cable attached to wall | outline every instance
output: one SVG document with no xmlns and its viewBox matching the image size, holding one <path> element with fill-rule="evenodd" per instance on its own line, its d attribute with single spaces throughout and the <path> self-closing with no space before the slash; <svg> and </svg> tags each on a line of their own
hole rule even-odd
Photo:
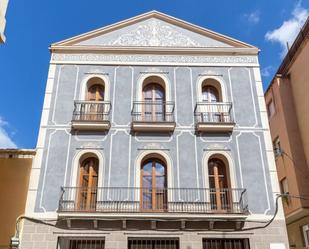
<svg viewBox="0 0 309 249">
<path fill-rule="evenodd" d="M 16 223 L 16 230 L 15 235 L 11 240 L 11 248 L 17 249 L 19 248 L 20 234 L 20 222 L 23 220 L 27 220 L 35 223 L 42 224 L 49 226 L 56 227 L 56 224 L 55 224 L 49 222 L 58 222 L 70 220 L 75 220 L 75 218 L 70 218 L 52 219 L 46 220 L 25 216 L 26 215 L 22 215 L 17 218 Z M 279 207 L 279 198 L 289 198 L 287 197 L 301 199 L 305 200 L 309 200 L 309 196 L 305 196 L 291 195 L 288 193 L 284 193 L 286 194 L 280 194 L 276 196 L 275 205 L 275 211 L 271 219 L 264 224 L 264 225 L 252 227 L 245 228 L 237 230 L 232 230 L 212 229 L 211 231 L 221 232 L 228 233 L 239 232 L 250 231 L 258 229 L 263 229 L 269 226 L 275 219 L 278 213 Z M 179 231 L 179 229 L 157 229 L 155 230 L 164 231 Z M 188 231 L 205 231 L 205 229 L 185 229 Z M 157 219 L 152 219 L 150 220 L 157 221 L 165 221 L 167 220 Z M 111 219 L 104 219 L 96 218 L 96 220 L 100 220 L 105 221 Z M 145 219 L 131 218 L 129 219 L 132 220 L 143 220 Z M 178 219 L 172 221 L 182 221 L 185 219 L 181 219 L 177 220 Z M 86 228 L 81 228 L 79 229 L 73 229 L 76 230 L 82 230 Z M 243 220 L 232 220 L 235 221 L 245 221 Z M 67 229 L 71 229 L 73 228 L 69 228 Z"/>
</svg>

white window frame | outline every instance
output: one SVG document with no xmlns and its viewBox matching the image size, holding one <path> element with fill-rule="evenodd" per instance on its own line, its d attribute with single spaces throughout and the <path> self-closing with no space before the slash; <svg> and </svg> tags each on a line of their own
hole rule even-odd
<svg viewBox="0 0 309 249">
<path fill-rule="evenodd" d="M 309 225 L 307 224 L 308 225 L 303 225 L 302 228 L 303 235 L 305 246 L 305 247 L 309 248 Z"/>
</svg>

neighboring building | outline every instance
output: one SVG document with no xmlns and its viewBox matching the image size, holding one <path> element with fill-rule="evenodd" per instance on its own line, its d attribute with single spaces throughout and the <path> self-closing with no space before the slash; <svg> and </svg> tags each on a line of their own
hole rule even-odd
<svg viewBox="0 0 309 249">
<path fill-rule="evenodd" d="M 292 195 L 297 196 L 309 197 L 309 114 L 308 110 L 309 104 L 309 86 L 308 82 L 309 76 L 309 19 L 308 19 L 283 61 L 265 94 L 265 99 L 267 104 L 270 128 L 274 146 L 278 176 L 281 186 L 281 192 L 288 192 Z M 286 218 L 290 247 L 293 248 L 309 248 L 309 200 L 294 198 L 289 198 L 284 203 L 284 209 Z"/>
<path fill-rule="evenodd" d="M 8 0 L 0 0 L 0 43 L 4 43 L 6 38 L 5 39 L 4 30 L 5 32 L 6 21 L 5 16 L 8 4 Z"/>
<path fill-rule="evenodd" d="M 0 149 L 0 222 L 1 220 L 0 229 L 0 249 L 8 249 L 10 244 L 11 237 L 14 236 L 15 230 L 15 226 L 17 217 L 24 214 L 26 205 L 27 193 L 32 163 L 32 159 L 35 154 L 35 150 L 13 149 Z"/>
<path fill-rule="evenodd" d="M 279 200 L 277 216 L 270 225 L 265 224 L 275 215 L 275 196 L 280 192 L 270 136 L 258 61 L 258 48 L 158 12 L 154 11 L 51 45 L 51 58 L 35 161 L 32 167 L 26 214 L 34 219 L 25 221 L 21 235 L 21 248 L 70 249 L 84 248 L 129 249 L 151 248 L 162 249 L 204 249 L 215 248 L 254 249 L 287 249 L 288 245 L 283 210 Z"/>
</svg>

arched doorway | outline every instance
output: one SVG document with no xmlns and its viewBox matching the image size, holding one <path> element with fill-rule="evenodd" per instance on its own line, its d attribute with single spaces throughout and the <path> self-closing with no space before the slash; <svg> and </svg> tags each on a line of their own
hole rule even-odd
<svg viewBox="0 0 309 249">
<path fill-rule="evenodd" d="M 165 211 L 167 208 L 167 171 L 166 164 L 160 159 L 153 157 L 142 162 L 141 171 L 141 207 L 142 211 Z"/>
<path fill-rule="evenodd" d="M 90 101 L 104 101 L 104 85 L 100 84 L 93 84 L 95 85 L 91 85 L 88 89 L 87 96 L 87 100 Z"/>
<path fill-rule="evenodd" d="M 104 119 L 104 102 L 103 104 L 105 93 L 105 85 L 103 80 L 99 78 L 95 77 L 90 79 L 87 83 L 86 103 L 81 107 L 83 108 L 82 112 L 85 113 L 84 120 L 90 120 L 99 121 Z"/>
<path fill-rule="evenodd" d="M 206 80 L 202 87 L 202 101 L 205 111 L 202 117 L 204 119 L 201 121 L 206 122 L 217 123 L 222 121 L 222 114 L 223 116 L 222 110 L 223 112 L 222 107 L 219 102 L 220 102 L 220 94 L 219 90 L 215 86 L 208 84 Z"/>
<path fill-rule="evenodd" d="M 211 210 L 217 211 L 219 212 L 223 212 L 227 211 L 231 209 L 231 201 L 230 184 L 227 166 L 221 159 L 213 157 L 208 162 L 208 171 L 210 194 L 210 204 Z"/>
<path fill-rule="evenodd" d="M 155 82 L 150 82 L 143 87 L 143 103 L 144 101 L 143 110 L 143 117 L 144 121 L 165 121 L 165 91 L 163 87 L 159 84 Z"/>
<path fill-rule="evenodd" d="M 79 169 L 79 176 L 78 191 L 77 204 L 77 208 L 82 211 L 91 211 L 96 209 L 97 198 L 98 176 L 99 161 L 96 157 L 90 156 L 81 161 Z"/>
<path fill-rule="evenodd" d="M 213 86 L 209 85 L 204 85 L 202 89 L 202 101 L 205 102 L 219 102 L 219 93 L 217 89 Z"/>
</svg>

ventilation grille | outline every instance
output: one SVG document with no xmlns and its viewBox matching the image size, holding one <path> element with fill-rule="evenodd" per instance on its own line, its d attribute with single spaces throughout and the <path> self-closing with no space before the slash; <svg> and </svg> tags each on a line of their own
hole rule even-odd
<svg viewBox="0 0 309 249">
<path fill-rule="evenodd" d="M 177 238 L 158 238 L 154 239 L 148 238 L 129 238 L 128 241 L 128 249 L 179 249 L 179 239 Z"/>
<path fill-rule="evenodd" d="M 247 239 L 203 239 L 203 249 L 249 249 L 249 240 Z"/>
<path fill-rule="evenodd" d="M 78 237 L 60 237 L 58 240 L 58 247 L 56 248 L 63 249 L 104 249 L 105 247 L 105 239 L 101 237 L 101 238 L 96 237 L 96 238 L 90 237 L 92 238 Z"/>
</svg>

